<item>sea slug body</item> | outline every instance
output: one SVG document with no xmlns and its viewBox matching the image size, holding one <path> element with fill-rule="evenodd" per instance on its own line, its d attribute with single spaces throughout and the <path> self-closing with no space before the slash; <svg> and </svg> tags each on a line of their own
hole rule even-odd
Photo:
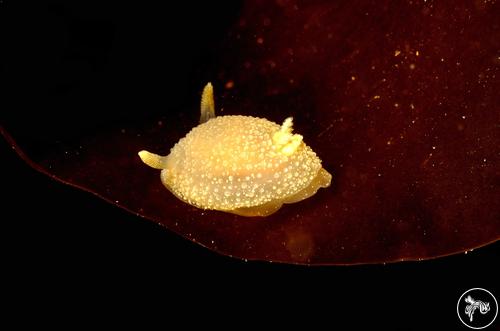
<svg viewBox="0 0 500 331">
<path fill-rule="evenodd" d="M 266 216 L 275 212 L 285 203 L 294 203 L 314 195 L 320 187 L 329 187 L 332 177 L 321 165 L 321 161 L 313 151 L 304 143 L 301 135 L 292 133 L 293 118 L 287 118 L 281 126 L 266 119 L 240 115 L 215 116 L 212 85 L 208 82 L 202 94 L 200 124 L 194 128 L 172 148 L 169 156 L 161 156 L 145 151 L 138 152 L 140 157 L 144 163 L 155 169 L 161 169 L 161 181 L 173 194 L 183 201 L 199 208 L 224 211 L 244 216 Z"/>
</svg>

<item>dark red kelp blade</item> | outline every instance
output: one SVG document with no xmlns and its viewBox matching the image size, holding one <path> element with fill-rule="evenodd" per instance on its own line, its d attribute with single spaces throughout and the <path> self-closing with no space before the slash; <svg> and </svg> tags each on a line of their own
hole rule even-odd
<svg viewBox="0 0 500 331">
<path fill-rule="evenodd" d="M 115 204 L 161 224 L 189 239 L 221 253 L 242 258 L 310 264 L 347 264 L 384 262 L 435 257 L 474 248 L 498 240 L 500 233 L 500 172 L 498 165 L 500 148 L 500 61 L 499 4 L 484 2 L 425 3 L 416 1 L 395 6 L 383 1 L 317 1 L 301 3 L 290 1 L 248 1 L 215 57 L 217 64 L 214 73 L 218 109 L 224 107 L 222 114 L 241 114 L 264 117 L 280 123 L 286 116 L 294 116 L 297 131 L 321 158 L 324 166 L 333 176 L 332 186 L 302 202 L 286 206 L 267 218 L 246 218 L 214 211 L 199 210 L 178 200 L 161 185 L 158 172 L 143 165 L 137 157 L 137 151 L 144 149 L 164 154 L 198 122 L 197 91 L 181 91 L 192 99 L 188 106 L 178 99 L 161 117 L 147 110 L 155 104 L 145 99 L 141 109 L 122 118 L 119 111 L 110 112 L 98 104 L 85 125 L 75 125 L 79 130 L 71 130 L 73 118 L 52 120 L 67 127 L 52 126 L 53 132 L 36 143 L 12 129 L 11 133 L 36 167 L 63 181 L 92 192 Z M 19 128 L 23 117 L 10 116 L 6 121 L 6 128 Z M 166 90 L 159 95 L 170 100 L 179 92 Z M 82 98 L 82 102 L 89 108 L 94 105 Z M 120 108 L 105 98 L 111 108 Z M 132 99 L 132 105 L 141 106 L 140 102 Z M 197 90 L 206 82 L 200 81 Z"/>
</svg>

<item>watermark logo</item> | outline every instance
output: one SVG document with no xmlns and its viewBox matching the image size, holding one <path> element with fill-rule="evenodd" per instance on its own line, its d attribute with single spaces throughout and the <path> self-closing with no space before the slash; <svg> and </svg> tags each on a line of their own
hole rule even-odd
<svg viewBox="0 0 500 331">
<path fill-rule="evenodd" d="M 496 319 L 498 312 L 498 305 L 496 299 L 491 292 L 482 288 L 472 288 L 463 293 L 459 299 L 457 305 L 457 313 L 459 318 L 463 324 L 472 329 L 483 329 L 491 325 Z"/>
</svg>

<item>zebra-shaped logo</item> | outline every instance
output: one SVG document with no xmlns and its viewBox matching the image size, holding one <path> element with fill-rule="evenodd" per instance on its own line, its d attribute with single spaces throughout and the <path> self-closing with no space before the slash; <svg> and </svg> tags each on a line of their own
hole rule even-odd
<svg viewBox="0 0 500 331">
<path fill-rule="evenodd" d="M 488 327 L 495 321 L 498 311 L 498 305 L 496 299 L 491 292 L 482 288 L 471 288 L 461 295 L 457 304 L 457 313 L 462 323 L 472 329 L 482 329 Z"/>
<path fill-rule="evenodd" d="M 471 323 L 473 320 L 473 315 L 476 309 L 480 309 L 479 310 L 481 314 L 485 314 L 490 311 L 489 303 L 478 300 L 474 300 L 470 295 L 465 298 L 465 302 L 469 304 L 465 307 L 465 314 L 469 316 Z"/>
</svg>

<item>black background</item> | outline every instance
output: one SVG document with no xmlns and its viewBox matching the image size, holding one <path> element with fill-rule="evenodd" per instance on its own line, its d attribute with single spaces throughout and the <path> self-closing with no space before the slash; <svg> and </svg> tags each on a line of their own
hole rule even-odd
<svg viewBox="0 0 500 331">
<path fill-rule="evenodd" d="M 180 312 L 209 311 L 214 309 L 213 319 L 241 315 L 245 320 L 266 317 L 274 317 L 288 322 L 303 318 L 311 322 L 323 321 L 332 326 L 342 321 L 351 325 L 366 322 L 373 326 L 394 326 L 400 329 L 432 328 L 442 324 L 448 329 L 464 329 L 456 315 L 456 301 L 470 287 L 483 287 L 499 295 L 497 264 L 500 246 L 498 242 L 471 252 L 427 261 L 347 267 L 308 267 L 244 261 L 219 255 L 181 238 L 158 225 L 132 215 L 89 194 L 61 184 L 34 170 L 21 160 L 6 142 L 0 142 L 2 164 L 2 241 L 5 245 L 2 269 L 11 309 L 25 313 L 51 311 L 44 319 L 57 321 L 63 316 L 84 321 L 118 308 L 158 310 L 159 317 L 171 320 Z M 198 91 L 199 81 L 205 81 L 211 68 L 210 43 L 216 43 L 238 9 L 238 4 L 229 6 L 186 2 L 181 5 L 156 5 L 73 1 L 30 4 L 4 2 L 0 4 L 4 50 L 2 88 L 3 92 L 2 120 L 9 125 L 21 110 L 27 120 L 24 127 L 17 127 L 20 140 L 30 143 L 52 139 L 52 131 L 68 121 L 81 121 L 83 128 L 104 108 L 90 105 L 115 105 L 99 119 L 99 123 L 108 123 L 120 112 L 123 121 L 131 120 L 137 112 L 147 109 L 154 116 L 164 110 L 167 103 L 162 97 L 163 89 L 179 98 L 170 102 L 180 104 Z M 62 100 L 49 110 L 52 114 L 67 107 L 78 107 L 71 113 L 64 112 L 57 121 L 44 122 L 43 112 L 54 99 Z M 133 29 L 128 49 L 120 34 Z M 58 33 L 63 37 L 62 51 L 57 49 L 59 44 Z M 54 59 L 61 51 L 65 56 Z"/>
</svg>

